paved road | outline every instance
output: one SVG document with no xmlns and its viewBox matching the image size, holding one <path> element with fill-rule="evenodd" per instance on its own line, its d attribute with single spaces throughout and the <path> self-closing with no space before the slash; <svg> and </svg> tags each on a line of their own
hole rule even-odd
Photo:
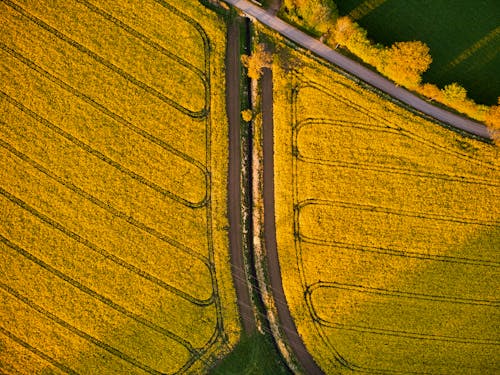
<svg viewBox="0 0 500 375">
<path fill-rule="evenodd" d="M 255 318 L 252 309 L 252 305 L 246 280 L 248 279 L 245 273 L 242 239 L 241 216 L 242 218 L 241 206 L 240 180 L 241 170 L 240 122 L 240 66 L 239 27 L 238 22 L 235 18 L 228 26 L 227 37 L 226 66 L 226 101 L 229 126 L 229 159 L 228 182 L 228 210 L 230 226 L 229 233 L 232 273 L 237 296 L 237 304 L 245 333 L 250 334 L 254 332 L 256 328 Z"/>
<path fill-rule="evenodd" d="M 488 131 L 484 125 L 462 117 L 458 115 L 432 105 L 426 101 L 421 99 L 404 88 L 396 86 L 392 82 L 373 71 L 337 52 L 315 39 L 311 37 L 273 15 L 246 0 L 223 0 L 238 8 L 248 15 L 257 19 L 261 22 L 298 44 L 320 56 L 362 80 L 427 115 L 450 125 L 454 127 L 485 138 L 490 138 Z"/>
<path fill-rule="evenodd" d="M 317 365 L 308 351 L 298 333 L 294 322 L 291 316 L 283 289 L 277 247 L 275 224 L 274 168 L 273 105 L 273 92 L 272 73 L 270 69 L 265 69 L 262 79 L 263 125 L 263 185 L 264 207 L 264 238 L 267 255 L 267 265 L 271 288 L 278 313 L 279 321 L 286 336 L 287 341 L 306 374 L 310 375 L 323 374 L 322 370 Z"/>
</svg>

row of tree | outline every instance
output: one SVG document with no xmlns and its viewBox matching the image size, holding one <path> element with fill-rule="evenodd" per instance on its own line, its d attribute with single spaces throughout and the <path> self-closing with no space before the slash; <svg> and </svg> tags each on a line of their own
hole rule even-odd
<svg viewBox="0 0 500 375">
<path fill-rule="evenodd" d="M 321 37 L 324 42 L 333 48 L 344 47 L 365 62 L 373 66 L 380 72 L 392 80 L 397 84 L 417 92 L 431 100 L 442 103 L 477 120 L 485 123 L 490 129 L 495 139 L 500 143 L 500 97 L 498 104 L 490 107 L 475 103 L 472 99 L 468 98 L 466 89 L 457 83 L 452 83 L 441 89 L 434 84 L 426 83 L 422 84 L 422 74 L 427 71 L 432 61 L 429 48 L 426 44 L 420 41 L 397 42 L 389 47 L 373 42 L 368 38 L 366 30 L 347 16 L 339 17 L 336 6 L 332 0 L 284 0 L 282 14 L 290 21 Z"/>
</svg>

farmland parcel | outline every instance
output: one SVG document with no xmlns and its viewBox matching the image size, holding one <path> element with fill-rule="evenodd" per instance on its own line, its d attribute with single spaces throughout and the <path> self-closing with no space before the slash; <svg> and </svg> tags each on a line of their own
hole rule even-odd
<svg viewBox="0 0 500 375">
<path fill-rule="evenodd" d="M 499 315 L 500 181 L 500 166 L 497 147 L 461 135 L 403 109 L 303 54 L 295 55 L 303 64 L 287 64 L 296 70 L 286 73 L 275 63 L 274 76 L 276 225 L 279 257 L 285 294 L 299 332 L 312 356 L 327 373 L 494 373 L 498 366 L 500 340 L 498 327 Z M 282 56 L 294 56 L 282 46 L 277 51 Z"/>
<path fill-rule="evenodd" d="M 0 239 L 0 373 L 119 373 L 126 374 L 200 372 L 229 350 L 238 338 L 239 327 L 229 268 L 225 213 L 226 209 L 227 127 L 224 105 L 223 63 L 225 46 L 224 23 L 195 1 L 158 0 L 88 1 L 51 1 L 7 0 L 0 3 Z"/>
<path fill-rule="evenodd" d="M 389 45 L 397 41 L 421 40 L 429 46 L 433 61 L 429 70 L 423 76 L 424 81 L 435 83 L 442 87 L 452 82 L 458 82 L 469 90 L 469 96 L 477 102 L 490 105 L 496 104 L 500 89 L 500 27 L 498 23 L 500 12 L 499 2 L 494 0 L 475 1 L 469 0 L 447 1 L 393 0 L 336 0 L 340 15 L 349 15 L 368 31 L 369 37 L 377 42 Z"/>
</svg>

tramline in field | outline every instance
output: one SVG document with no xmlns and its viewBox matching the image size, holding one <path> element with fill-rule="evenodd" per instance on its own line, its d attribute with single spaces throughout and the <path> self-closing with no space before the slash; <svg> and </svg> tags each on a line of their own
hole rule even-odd
<svg viewBox="0 0 500 375">
<path fill-rule="evenodd" d="M 500 344 L 494 322 L 499 315 L 498 284 L 500 261 L 496 250 L 500 245 L 500 212 L 495 204 L 500 196 L 500 167 L 497 148 L 487 143 L 466 137 L 415 115 L 337 73 L 332 68 L 302 54 L 303 65 L 294 72 L 284 72 L 277 62 L 274 66 L 275 159 L 276 213 L 278 249 L 284 289 L 291 312 L 306 347 L 326 373 L 348 373 L 353 371 L 373 373 L 399 372 L 450 373 L 494 373 Z"/>
<path fill-rule="evenodd" d="M 232 349 L 239 331 L 228 259 L 229 254 L 225 230 L 227 131 L 224 104 L 222 67 L 225 47 L 224 23 L 200 4 L 158 0 L 138 1 L 4 1 L 0 2 L 0 56 L 0 108 L 0 200 L 4 219 L 0 222 L 1 270 L 0 369 L 7 372 L 36 373 L 169 373 L 201 371 Z"/>
</svg>

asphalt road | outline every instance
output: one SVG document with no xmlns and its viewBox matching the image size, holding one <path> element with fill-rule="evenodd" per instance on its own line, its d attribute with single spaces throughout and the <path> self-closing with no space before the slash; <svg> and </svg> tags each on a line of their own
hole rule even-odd
<svg viewBox="0 0 500 375">
<path fill-rule="evenodd" d="M 240 118 L 240 55 L 239 38 L 240 32 L 238 23 L 235 18 L 228 26 L 227 35 L 226 68 L 226 102 L 229 125 L 229 149 L 228 194 L 229 238 L 233 281 L 237 296 L 238 309 L 245 333 L 250 334 L 256 330 L 256 324 L 249 292 L 245 270 L 242 242 L 241 211 L 242 206 L 240 184 L 241 169 Z"/>
<path fill-rule="evenodd" d="M 488 131 L 484 125 L 437 107 L 422 99 L 405 89 L 396 85 L 379 74 L 335 51 L 324 44 L 302 32 L 261 8 L 253 4 L 246 0 L 223 0 L 233 5 L 241 10 L 246 14 L 256 19 L 298 44 L 330 62 L 336 65 L 367 83 L 377 88 L 404 103 L 429 116 L 445 123 L 451 126 L 481 137 L 490 138 Z"/>
</svg>

